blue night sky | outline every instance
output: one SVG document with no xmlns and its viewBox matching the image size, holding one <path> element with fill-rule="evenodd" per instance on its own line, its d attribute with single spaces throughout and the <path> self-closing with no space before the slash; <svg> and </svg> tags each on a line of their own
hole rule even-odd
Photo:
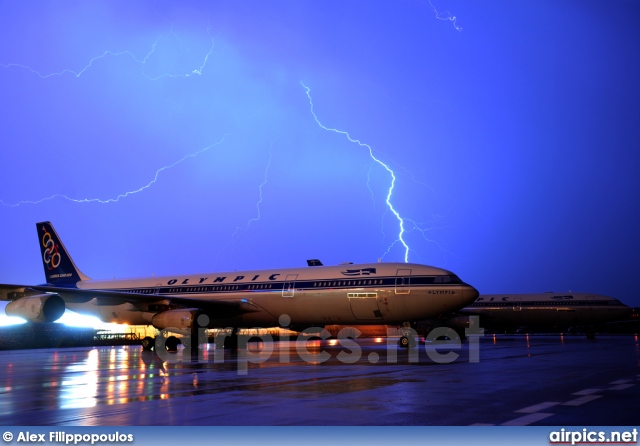
<svg viewBox="0 0 640 446">
<path fill-rule="evenodd" d="M 3 236 L 0 252 L 0 283 L 42 283 L 44 278 L 34 223 L 50 219 L 80 269 L 93 279 L 117 278 L 233 270 L 306 266 L 306 259 L 319 258 L 326 264 L 405 260 L 406 250 L 399 240 L 400 222 L 386 204 L 392 169 L 396 179 L 390 202 L 403 220 L 409 261 L 448 268 L 485 294 L 576 290 L 611 295 L 634 307 L 640 305 L 636 288 L 640 193 L 640 2 L 628 0 L 490 0 L 304 1 L 183 1 L 76 1 L 0 2 L 0 106 L 2 137 L 0 192 L 0 219 Z"/>
</svg>

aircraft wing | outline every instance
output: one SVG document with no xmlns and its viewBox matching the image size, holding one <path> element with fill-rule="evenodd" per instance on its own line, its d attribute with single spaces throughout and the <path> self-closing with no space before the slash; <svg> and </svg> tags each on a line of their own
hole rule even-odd
<svg viewBox="0 0 640 446">
<path fill-rule="evenodd" d="M 172 295 L 132 293 L 113 290 L 96 290 L 48 286 L 0 285 L 0 300 L 14 300 L 20 297 L 29 295 L 35 292 L 55 294 L 61 297 L 67 303 L 83 303 L 96 299 L 96 305 L 117 305 L 126 303 L 137 304 L 162 304 L 177 308 L 195 308 L 214 313 L 219 316 L 230 317 L 261 310 L 245 299 L 233 300 L 205 300 L 188 298 Z"/>
</svg>

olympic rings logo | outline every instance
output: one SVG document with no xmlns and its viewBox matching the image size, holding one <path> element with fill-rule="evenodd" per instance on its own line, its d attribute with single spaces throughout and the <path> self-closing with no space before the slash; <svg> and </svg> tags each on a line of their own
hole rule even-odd
<svg viewBox="0 0 640 446">
<path fill-rule="evenodd" d="M 43 260 L 48 269 L 52 270 L 56 268 L 60 265 L 61 260 L 61 256 L 58 251 L 58 247 L 53 240 L 51 234 L 44 228 L 44 234 L 42 238 L 42 245 L 44 249 L 43 254 Z"/>
</svg>

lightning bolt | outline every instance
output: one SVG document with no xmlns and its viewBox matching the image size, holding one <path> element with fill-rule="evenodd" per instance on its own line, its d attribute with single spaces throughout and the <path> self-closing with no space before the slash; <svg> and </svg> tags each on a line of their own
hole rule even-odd
<svg viewBox="0 0 640 446">
<path fill-rule="evenodd" d="M 0 64 L 0 67 L 7 68 L 11 68 L 15 67 L 24 69 L 29 71 L 41 78 L 45 79 L 56 76 L 61 76 L 66 74 L 70 74 L 78 78 L 85 72 L 92 67 L 95 62 L 108 56 L 118 57 L 124 55 L 130 56 L 134 61 L 140 64 L 146 64 L 147 60 L 155 51 L 156 46 L 159 40 L 159 37 L 152 45 L 151 49 L 144 58 L 139 58 L 133 53 L 129 51 L 114 52 L 109 50 L 101 54 L 90 59 L 88 63 L 80 70 L 76 71 L 69 69 L 65 69 L 61 71 L 44 74 L 37 70 L 36 70 L 29 66 L 17 63 Z"/>
<path fill-rule="evenodd" d="M 233 236 L 234 240 L 238 237 L 240 233 L 246 232 L 250 228 L 251 223 L 259 221 L 261 217 L 260 205 L 263 200 L 263 187 L 267 184 L 268 180 L 268 174 L 271 163 L 272 158 L 273 146 L 273 141 L 270 145 L 269 156 L 267 164 L 264 173 L 264 177 L 263 181 L 259 186 L 259 199 L 256 203 L 257 217 L 251 218 L 244 226 L 241 230 L 235 232 Z"/>
<path fill-rule="evenodd" d="M 339 134 L 344 135 L 349 141 L 367 149 L 372 160 L 376 163 L 384 168 L 389 174 L 391 178 L 391 183 L 385 200 L 389 211 L 392 212 L 398 221 L 399 227 L 399 232 L 398 237 L 387 250 L 383 256 L 389 253 L 396 243 L 401 243 L 405 251 L 404 260 L 407 264 L 410 249 L 403 237 L 405 230 L 404 226 L 405 224 L 404 220 L 392 205 L 391 200 L 395 184 L 396 177 L 392 169 L 386 164 L 374 156 L 372 148 L 367 144 L 363 143 L 357 139 L 352 138 L 349 133 L 345 131 L 327 127 L 322 124 L 315 113 L 312 98 L 310 94 L 310 88 L 306 86 L 303 82 L 300 82 L 305 91 L 309 101 L 311 113 L 315 121 L 322 129 Z"/>
<path fill-rule="evenodd" d="M 45 79 L 56 76 L 62 76 L 67 74 L 79 78 L 88 70 L 93 67 L 94 63 L 109 56 L 113 57 L 128 56 L 135 62 L 143 66 L 141 72 L 147 79 L 154 81 L 167 77 L 172 78 L 186 78 L 195 75 L 202 75 L 204 69 L 215 47 L 215 40 L 211 33 L 209 26 L 207 33 L 211 40 L 211 46 L 208 52 L 204 56 L 202 64 L 198 67 L 188 72 L 180 74 L 175 74 L 165 73 L 154 77 L 147 75 L 144 71 L 144 67 L 150 58 L 155 53 L 156 48 L 162 37 L 158 37 L 152 45 L 150 51 L 142 58 L 138 57 L 132 52 L 127 50 L 118 52 L 108 50 L 90 59 L 83 68 L 77 71 L 69 69 L 45 74 L 29 66 L 18 63 L 14 63 L 0 64 L 0 66 L 6 69 L 13 68 L 20 68 L 29 71 L 41 78 Z M 180 40 L 171 28 L 171 33 L 175 39 Z"/>
<path fill-rule="evenodd" d="M 250 218 L 245 225 L 241 227 L 236 227 L 236 229 L 232 235 L 231 240 L 226 243 L 217 253 L 215 259 L 214 264 L 217 264 L 218 259 L 222 253 L 230 246 L 235 244 L 239 237 L 248 230 L 251 224 L 260 220 L 261 214 L 260 206 L 263 201 L 263 189 L 268 181 L 268 173 L 271 165 L 273 148 L 273 143 L 276 141 L 272 141 L 270 145 L 269 156 L 264 173 L 264 179 L 258 188 L 259 194 L 259 198 L 256 203 L 257 217 Z"/>
<path fill-rule="evenodd" d="M 428 228 L 426 223 L 418 223 L 411 219 L 404 219 L 412 226 L 405 231 L 409 233 L 416 231 L 420 232 L 425 241 L 428 243 L 434 244 L 436 246 L 444 253 L 452 256 L 456 258 L 460 258 L 452 252 L 446 249 L 435 240 L 427 236 L 427 233 L 434 230 L 441 229 L 445 228 L 445 225 L 438 225 L 437 223 L 444 219 L 443 216 L 435 215 L 433 218 L 434 221 L 430 223 Z M 444 262 L 446 265 L 446 256 Z"/>
<path fill-rule="evenodd" d="M 140 58 L 130 51 L 123 51 L 117 52 L 109 50 L 105 51 L 101 54 L 90 59 L 83 68 L 77 71 L 69 69 L 45 74 L 29 66 L 17 63 L 0 64 L 4 69 L 19 68 L 29 71 L 42 79 L 46 79 L 56 76 L 71 75 L 79 79 L 87 70 L 92 68 L 96 62 L 109 56 L 114 57 L 128 56 L 134 61 L 143 66 L 141 72 L 147 79 L 154 81 L 167 77 L 172 78 L 185 78 L 195 75 L 201 75 L 215 47 L 215 40 L 211 33 L 211 27 L 207 27 L 207 34 L 211 40 L 211 46 L 198 67 L 182 74 L 165 73 L 154 77 L 147 75 L 144 71 L 144 67 L 155 52 L 161 37 L 158 37 L 152 45 L 150 50 L 144 57 Z M 202 149 L 187 155 L 169 165 L 159 168 L 156 172 L 153 179 L 138 189 L 122 193 L 112 198 L 103 199 L 97 198 L 73 198 L 63 194 L 57 194 L 37 200 L 24 200 L 13 204 L 0 200 L 1 205 L 9 207 L 16 207 L 27 204 L 35 205 L 58 198 L 77 203 L 100 203 L 104 204 L 117 202 L 121 199 L 142 192 L 156 183 L 161 172 L 172 168 L 190 158 L 195 157 L 223 143 L 228 134 L 224 134 L 221 140 Z M 173 24 L 171 24 L 171 33 L 173 37 L 182 43 L 173 30 Z"/>
<path fill-rule="evenodd" d="M 147 189 L 157 182 L 161 172 L 172 168 L 190 158 L 194 158 L 206 152 L 223 143 L 228 134 L 225 134 L 219 141 L 212 144 L 191 154 L 186 155 L 180 159 L 169 165 L 164 166 L 158 169 L 155 174 L 153 179 L 144 185 L 137 189 L 120 194 L 113 198 L 104 199 L 96 198 L 90 198 L 76 199 L 63 194 L 55 194 L 51 196 L 34 201 L 24 200 L 14 204 L 5 203 L 4 201 L 0 199 L 0 204 L 9 207 L 16 207 L 27 204 L 35 205 L 58 198 L 64 199 L 76 203 L 98 203 L 105 204 L 117 202 L 122 199 L 141 192 Z"/>
<path fill-rule="evenodd" d="M 434 12 L 437 19 L 441 20 L 450 21 L 452 22 L 452 24 L 457 31 L 461 32 L 463 28 L 461 26 L 457 25 L 457 18 L 452 13 L 447 10 L 441 13 L 440 14 L 432 3 L 431 0 L 428 0 L 429 5 L 430 5 Z"/>
</svg>

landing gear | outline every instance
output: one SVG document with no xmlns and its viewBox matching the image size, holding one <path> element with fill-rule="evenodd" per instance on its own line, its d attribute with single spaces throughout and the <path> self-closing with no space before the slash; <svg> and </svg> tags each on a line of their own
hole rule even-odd
<svg viewBox="0 0 640 446">
<path fill-rule="evenodd" d="M 194 323 L 191 328 L 189 337 L 182 338 L 182 343 L 184 347 L 185 351 L 189 351 L 192 355 L 197 355 L 199 352 L 200 342 L 206 343 L 207 342 L 205 333 L 203 331 L 201 339 L 200 327 Z"/>
<path fill-rule="evenodd" d="M 155 338 L 148 336 L 144 338 L 143 338 L 141 342 L 143 349 L 143 351 L 150 351 L 154 350 L 155 344 Z"/>
<path fill-rule="evenodd" d="M 416 346 L 416 342 L 415 337 L 417 333 L 414 328 L 410 322 L 405 322 L 400 330 L 401 332 L 401 337 L 398 342 L 398 345 L 402 348 L 412 348 Z"/>
<path fill-rule="evenodd" d="M 166 349 L 167 351 L 173 353 L 177 352 L 177 348 L 180 343 L 180 341 L 177 337 L 173 336 L 171 336 L 166 339 L 165 343 Z"/>
<path fill-rule="evenodd" d="M 161 337 L 164 341 L 164 346 L 167 352 L 176 353 L 178 345 L 182 342 L 176 336 L 170 336 L 164 340 L 162 336 Z M 158 337 L 152 337 L 148 336 L 143 338 L 141 342 L 144 351 L 156 351 L 156 344 Z"/>
<path fill-rule="evenodd" d="M 402 348 L 411 348 L 415 347 L 416 343 L 415 338 L 412 336 L 403 336 L 398 340 L 398 345 Z"/>
<path fill-rule="evenodd" d="M 240 348 L 245 348 L 247 342 L 245 338 L 243 338 L 242 342 L 240 341 L 237 328 L 233 328 L 230 334 L 219 334 L 216 338 L 215 343 L 217 348 L 221 348 L 236 351 Z"/>
</svg>

